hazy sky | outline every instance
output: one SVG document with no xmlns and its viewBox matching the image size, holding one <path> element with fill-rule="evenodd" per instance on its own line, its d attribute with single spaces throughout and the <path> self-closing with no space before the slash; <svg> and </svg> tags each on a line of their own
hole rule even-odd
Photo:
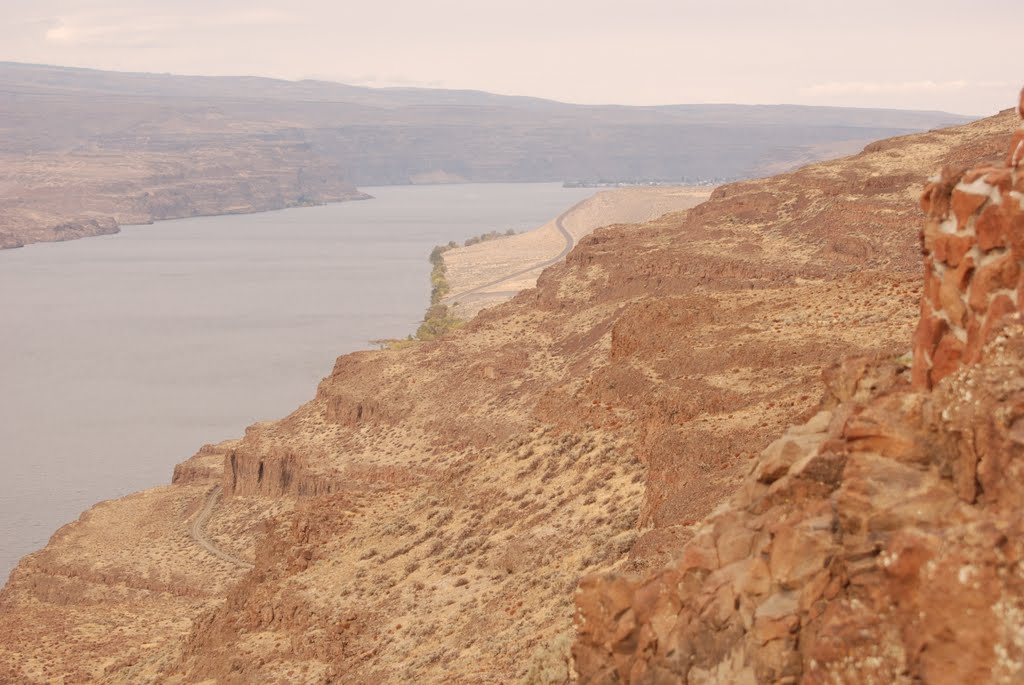
<svg viewBox="0 0 1024 685">
<path fill-rule="evenodd" d="M 587 103 L 659 104 L 697 102 L 792 103 L 934 109 L 983 115 L 1011 106 L 1024 77 L 1020 61 L 1020 0 L 953 1 L 935 0 L 711 0 L 699 3 L 688 0 L 235 0 L 0 0 L 0 59 L 120 70 L 207 74 L 254 74 L 293 79 L 318 78 L 363 85 L 409 85 L 477 89 Z"/>
</svg>

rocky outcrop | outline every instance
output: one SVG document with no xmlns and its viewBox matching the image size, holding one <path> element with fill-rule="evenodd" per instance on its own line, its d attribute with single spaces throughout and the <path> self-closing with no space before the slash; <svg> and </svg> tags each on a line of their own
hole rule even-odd
<svg viewBox="0 0 1024 685">
<path fill-rule="evenodd" d="M 191 458 L 175 466 L 171 482 L 176 485 L 199 484 L 208 485 L 222 479 L 225 455 L 230 453 L 237 445 L 237 441 L 225 441 L 217 445 L 209 444 L 205 445 Z"/>
<path fill-rule="evenodd" d="M 281 497 L 285 496 L 302 497 L 329 494 L 338 488 L 331 478 L 319 477 L 305 468 L 305 461 L 293 452 L 286 451 L 260 453 L 253 455 L 243 450 L 235 449 L 225 454 L 223 489 L 227 495 Z"/>
<path fill-rule="evenodd" d="M 30 229 L 26 229 L 24 224 L 19 223 L 17 217 L 7 216 L 0 223 L 8 226 L 0 225 L 0 249 L 23 247 L 26 243 L 37 242 L 57 242 L 101 235 L 117 234 L 120 230 L 118 222 L 112 217 L 88 218 L 66 220 L 50 225 L 39 223 L 37 219 L 30 219 Z"/>
<path fill-rule="evenodd" d="M 1024 522 L 1024 322 L 1018 312 L 1019 242 L 1022 232 L 1018 159 L 1012 154 L 1008 165 L 942 175 L 928 186 L 922 203 L 929 217 L 923 233 L 926 281 L 914 347 L 913 371 L 892 358 L 848 360 L 825 375 L 829 388 L 821 410 L 809 421 L 786 432 L 753 462 L 739 490 L 693 531 L 677 560 L 648 577 L 592 576 L 582 582 L 577 598 L 575 658 L 581 684 L 756 683 L 1015 683 L 1024 680 L 1024 544 Z"/>
<path fill-rule="evenodd" d="M 929 387 L 964 363 L 973 363 L 1003 316 L 1020 308 L 1024 286 L 1021 268 L 1024 257 L 1024 174 L 1017 169 L 1024 159 L 1024 127 L 1023 123 L 1011 142 L 1011 150 L 1005 165 L 979 168 L 957 173 L 946 170 L 926 188 L 921 204 L 928 217 L 922 234 L 925 274 L 920 323 L 914 338 L 914 383 L 920 387 Z M 1023 92 L 1018 112 L 1024 108 Z"/>
<path fill-rule="evenodd" d="M 74 240 L 79 238 L 119 233 L 120 228 L 116 220 L 111 217 L 94 219 L 87 219 L 65 222 L 46 228 L 52 236 L 51 240 L 56 241 Z"/>
</svg>

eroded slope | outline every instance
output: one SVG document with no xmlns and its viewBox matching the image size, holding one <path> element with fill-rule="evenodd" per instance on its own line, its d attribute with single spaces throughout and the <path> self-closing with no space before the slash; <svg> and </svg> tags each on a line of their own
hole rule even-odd
<svg viewBox="0 0 1024 685">
<path fill-rule="evenodd" d="M 225 507 L 244 508 L 250 520 L 271 519 L 254 552 L 255 567 L 217 599 L 147 610 L 153 622 L 171 610 L 178 621 L 147 654 L 147 671 L 116 661 L 107 666 L 107 682 L 329 683 L 562 682 L 568 678 L 574 590 L 581 576 L 603 569 L 642 574 L 679 556 L 698 522 L 735 491 L 751 461 L 786 425 L 809 417 L 820 402 L 820 371 L 848 355 L 898 356 L 907 351 L 920 291 L 916 193 L 934 168 L 1002 155 L 1010 113 L 968 126 L 874 144 L 864 154 L 773 178 L 721 187 L 707 204 L 653 223 L 598 230 L 513 301 L 486 311 L 448 339 L 396 350 L 342 356 L 312 401 L 281 421 L 252 427 L 241 441 L 222 449 Z M 67 534 L 21 565 L 1 595 L 0 634 L 7 636 L 54 605 L 49 589 L 59 582 Z M 60 672 L 110 653 L 110 645 L 94 638 L 73 644 L 12 642 L 1 662 L 28 682 L 47 682 L 26 661 Z M 199 507 L 193 483 L 213 484 L 202 453 L 179 469 L 179 484 L 160 492 Z M 114 619 L 103 602 L 83 606 L 63 595 L 61 612 L 80 612 L 68 623 Z M 202 567 L 181 555 L 152 565 L 177 564 L 200 576 Z M 118 653 L 139 654 L 148 640 L 119 644 Z M 186 530 L 184 504 L 167 526 Z M 134 578 L 133 559 L 109 562 Z M 88 520 L 69 527 L 89 540 Z M 121 525 L 133 525 L 136 514 L 128 507 Z M 99 584 L 94 597 L 115 591 Z"/>
<path fill-rule="evenodd" d="M 1024 243 L 1023 173 L 1024 123 L 1012 140 L 1008 162 L 966 171 L 948 169 L 927 186 L 921 205 L 929 215 L 921 233 L 925 278 L 911 369 L 891 358 L 848 359 L 827 375 L 829 390 L 821 411 L 805 424 L 791 428 L 752 464 L 741 488 L 699 527 L 676 561 L 644 578 L 610 574 L 585 579 L 578 597 L 576 661 L 582 683 L 800 683 L 805 684 L 878 683 L 908 684 L 1019 683 L 1024 679 L 1024 594 L 1021 502 L 1024 455 L 1024 327 L 1020 313 Z M 1018 111 L 1024 119 L 1024 91 Z"/>
</svg>

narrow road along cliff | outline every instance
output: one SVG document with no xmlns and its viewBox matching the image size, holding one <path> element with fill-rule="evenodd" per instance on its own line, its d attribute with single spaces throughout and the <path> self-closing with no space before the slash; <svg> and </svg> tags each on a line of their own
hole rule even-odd
<svg viewBox="0 0 1024 685">
<path fill-rule="evenodd" d="M 221 486 L 216 486 L 210 491 L 203 508 L 190 523 L 189 528 L 190 535 L 195 542 L 211 554 L 227 562 L 249 569 L 253 568 L 254 564 L 231 554 L 217 547 L 211 539 L 205 534 L 205 528 L 212 515 L 221 493 Z"/>
</svg>

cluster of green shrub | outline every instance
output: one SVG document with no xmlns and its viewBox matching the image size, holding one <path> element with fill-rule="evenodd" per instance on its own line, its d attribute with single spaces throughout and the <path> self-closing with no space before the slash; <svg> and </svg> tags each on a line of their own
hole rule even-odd
<svg viewBox="0 0 1024 685">
<path fill-rule="evenodd" d="M 450 291 L 450 287 L 447 281 L 447 271 L 443 256 L 445 252 L 458 247 L 457 243 L 452 241 L 445 245 L 439 245 L 434 247 L 430 253 L 429 260 L 432 265 L 432 269 L 430 277 L 431 283 L 431 307 L 438 305 L 445 295 Z"/>
<path fill-rule="evenodd" d="M 286 203 L 286 206 L 291 207 L 306 207 L 319 206 L 324 204 L 323 201 L 305 193 L 301 193 L 298 197 L 291 201 Z"/>
<path fill-rule="evenodd" d="M 450 292 L 450 286 L 447 280 L 447 271 L 443 256 L 448 251 L 459 246 L 453 241 L 445 245 L 435 246 L 431 252 L 429 259 L 433 267 L 431 273 L 431 296 L 430 303 L 423 321 L 416 331 L 414 338 L 421 341 L 432 340 L 464 323 L 452 314 L 449 307 L 440 301 Z"/>
<path fill-rule="evenodd" d="M 376 340 L 371 342 L 387 349 L 400 349 L 421 341 L 433 340 L 462 325 L 463 321 L 454 316 L 449 307 L 441 302 L 451 289 L 447 279 L 447 271 L 443 256 L 446 251 L 459 247 L 458 243 L 452 241 L 447 244 L 435 246 L 428 257 L 432 267 L 430 276 L 431 288 L 430 304 L 420 325 L 414 334 L 404 339 L 394 339 Z"/>
<path fill-rule="evenodd" d="M 426 341 L 435 339 L 461 326 L 464 322 L 452 314 L 450 308 L 443 304 L 435 304 L 428 308 L 423 321 L 417 329 L 414 338 L 420 341 Z"/>
<path fill-rule="evenodd" d="M 491 231 L 468 239 L 464 242 L 464 246 L 467 247 L 478 243 L 510 236 L 517 234 L 514 229 L 509 229 L 505 232 L 495 231 Z"/>
<path fill-rule="evenodd" d="M 443 255 L 447 251 L 460 247 L 457 242 L 451 241 L 444 245 L 437 245 L 431 251 L 429 257 L 432 268 L 430 276 L 431 288 L 430 304 L 420 325 L 415 333 L 404 339 L 392 339 L 371 341 L 384 349 L 399 349 L 423 341 L 433 340 L 462 325 L 463 321 L 452 314 L 451 309 L 441 302 L 451 289 L 447 279 L 447 271 Z M 517 234 L 513 228 L 504 232 L 492 231 L 467 239 L 462 246 L 467 246 Z"/>
</svg>

